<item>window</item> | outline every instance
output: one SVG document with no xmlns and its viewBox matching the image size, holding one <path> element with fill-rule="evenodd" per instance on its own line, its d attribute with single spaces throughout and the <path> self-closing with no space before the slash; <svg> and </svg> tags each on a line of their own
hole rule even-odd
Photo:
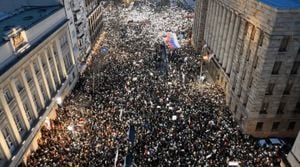
<svg viewBox="0 0 300 167">
<path fill-rule="evenodd" d="M 291 74 L 297 74 L 300 66 L 300 62 L 299 61 L 295 61 L 297 62 L 294 62 L 291 72 Z"/>
<path fill-rule="evenodd" d="M 3 128 L 2 131 L 4 137 L 7 144 L 11 151 L 15 150 L 14 149 L 14 141 L 12 136 L 11 135 L 10 130 L 8 126 L 7 126 Z"/>
<path fill-rule="evenodd" d="M 40 71 L 39 70 L 38 64 L 37 63 L 33 63 L 34 69 L 36 74 L 38 75 Z"/>
<path fill-rule="evenodd" d="M 246 74 L 246 67 L 243 71 L 242 76 L 242 80 L 245 80 Z"/>
<path fill-rule="evenodd" d="M 234 113 L 236 116 L 237 110 L 237 105 L 235 105 Z"/>
<path fill-rule="evenodd" d="M 300 114 L 300 102 L 297 102 L 296 105 L 294 112 L 294 113 L 299 114 Z"/>
<path fill-rule="evenodd" d="M 248 101 L 248 96 L 246 96 L 243 104 L 246 108 Z"/>
<path fill-rule="evenodd" d="M 257 122 L 256 127 L 256 131 L 261 131 L 263 128 L 263 122 Z"/>
<path fill-rule="evenodd" d="M 279 127 L 280 123 L 281 122 L 274 122 L 272 126 L 272 131 L 277 131 Z"/>
<path fill-rule="evenodd" d="M 252 86 L 253 81 L 253 77 L 251 76 L 249 80 L 248 87 L 249 88 L 253 87 Z"/>
<path fill-rule="evenodd" d="M 249 61 L 251 53 L 251 52 L 250 48 L 247 52 L 246 59 L 246 61 Z"/>
<path fill-rule="evenodd" d="M 282 62 L 278 61 L 277 60 L 274 64 L 272 72 L 272 74 L 279 74 L 279 72 Z"/>
<path fill-rule="evenodd" d="M 272 95 L 274 87 L 275 87 L 275 84 L 273 83 L 269 83 L 265 93 L 265 95 Z"/>
<path fill-rule="evenodd" d="M 22 133 L 24 132 L 24 128 L 22 124 L 21 120 L 18 114 L 17 113 L 14 117 L 15 122 L 18 130 L 21 134 Z"/>
<path fill-rule="evenodd" d="M 27 119 L 30 121 L 28 122 L 32 122 L 33 119 L 31 115 L 29 106 L 27 102 L 24 102 L 23 104 Z"/>
<path fill-rule="evenodd" d="M 288 126 L 288 130 L 294 130 L 296 123 L 297 122 L 292 121 L 294 122 L 290 122 Z"/>
<path fill-rule="evenodd" d="M 282 101 L 279 105 L 277 112 L 277 114 L 282 114 L 285 112 L 283 112 L 286 105 L 287 104 L 283 102 Z"/>
<path fill-rule="evenodd" d="M 32 80 L 32 78 L 29 71 L 27 70 L 24 71 L 25 75 L 25 76 L 27 80 L 27 82 L 31 82 Z"/>
<path fill-rule="evenodd" d="M 289 81 L 286 86 L 284 90 L 283 95 L 289 95 L 293 85 L 294 84 L 290 81 Z"/>
<path fill-rule="evenodd" d="M 264 36 L 264 32 L 263 34 L 262 30 L 259 38 L 258 45 L 261 46 L 263 45 Z"/>
<path fill-rule="evenodd" d="M 4 92 L 4 96 L 8 104 L 13 100 L 13 97 L 10 90 L 7 88 Z"/>
<path fill-rule="evenodd" d="M 287 51 L 288 43 L 289 45 L 290 36 L 286 36 L 282 38 L 281 43 L 279 48 L 279 52 L 286 52 Z"/>
<path fill-rule="evenodd" d="M 258 57 L 257 54 L 254 58 L 253 63 L 253 68 L 256 69 L 258 62 Z"/>
<path fill-rule="evenodd" d="M 21 81 L 17 79 L 15 83 L 17 89 L 19 93 L 20 92 L 24 89 L 24 87 L 21 82 Z"/>
<path fill-rule="evenodd" d="M 250 39 L 253 40 L 254 40 L 256 32 L 256 27 L 255 29 L 254 25 L 252 30 Z"/>
<path fill-rule="evenodd" d="M 263 103 L 260 111 L 260 114 L 267 114 L 267 111 L 269 103 Z"/>
</svg>

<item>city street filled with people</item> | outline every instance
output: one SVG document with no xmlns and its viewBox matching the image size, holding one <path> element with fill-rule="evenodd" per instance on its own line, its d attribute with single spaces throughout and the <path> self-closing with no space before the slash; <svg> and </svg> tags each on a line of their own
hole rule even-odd
<svg viewBox="0 0 300 167">
<path fill-rule="evenodd" d="M 192 13 L 176 6 L 164 6 L 150 3 L 138 2 L 128 6 L 114 5 L 106 12 L 104 17 L 105 25 L 103 29 L 106 36 L 100 47 L 105 48 L 109 51 L 102 54 L 101 50 L 93 57 L 92 62 L 80 77 L 76 86 L 70 95 L 64 99 L 63 103 L 57 110 L 57 118 L 51 122 L 51 126 L 42 128 L 42 134 L 37 151 L 31 153 L 27 161 L 27 166 L 104 166 L 136 166 L 140 167 L 171 166 L 185 166 L 189 167 L 200 166 L 227 166 L 229 162 L 237 162 L 242 166 L 279 166 L 280 160 L 279 147 L 261 147 L 257 146 L 257 140 L 247 135 L 243 135 L 225 103 L 225 98 L 222 89 L 211 81 L 208 76 L 206 81 L 199 81 L 200 69 L 201 64 L 200 59 L 191 46 Z M 181 48 L 168 48 L 163 40 L 168 32 L 176 33 Z"/>
</svg>

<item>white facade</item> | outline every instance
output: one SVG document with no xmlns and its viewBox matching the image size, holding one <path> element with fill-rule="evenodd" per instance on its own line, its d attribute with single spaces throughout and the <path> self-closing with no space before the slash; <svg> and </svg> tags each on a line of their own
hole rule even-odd
<svg viewBox="0 0 300 167">
<path fill-rule="evenodd" d="M 16 166 L 22 161 L 26 161 L 26 155 L 37 148 L 37 141 L 41 134 L 39 129 L 44 125 L 45 121 L 55 117 L 55 109 L 57 105 L 56 99 L 64 98 L 71 90 L 74 86 L 78 77 L 78 71 L 76 65 L 76 60 L 74 55 L 76 46 L 72 40 L 68 21 L 64 10 L 62 6 L 40 7 L 43 12 L 49 12 L 49 15 L 37 19 L 35 24 L 31 24 L 30 20 L 26 23 L 26 19 L 15 28 L 12 27 L 11 31 L 0 33 L 1 37 L 7 40 L 0 41 L 0 53 L 1 57 L 0 66 L 0 141 L 0 166 Z M 0 27 L 7 23 L 11 23 L 7 19 L 16 20 L 19 18 L 24 19 L 24 15 L 29 13 L 36 17 L 42 15 L 34 13 L 42 11 L 36 8 L 32 9 L 26 7 L 27 11 L 17 13 L 5 20 L 0 21 Z"/>
</svg>

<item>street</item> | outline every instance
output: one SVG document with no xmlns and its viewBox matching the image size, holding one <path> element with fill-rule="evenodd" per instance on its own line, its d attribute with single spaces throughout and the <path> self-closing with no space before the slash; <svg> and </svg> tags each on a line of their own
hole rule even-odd
<svg viewBox="0 0 300 167">
<path fill-rule="evenodd" d="M 225 102 L 223 90 L 213 83 L 200 83 L 203 90 L 197 89 L 198 82 L 197 77 L 200 73 L 200 63 L 188 41 L 193 19 L 187 17 L 190 13 L 172 3 L 172 8 L 165 6 L 159 11 L 146 3 L 140 2 L 133 5 L 131 9 L 114 6 L 111 12 L 106 13 L 106 21 L 104 30 L 107 35 L 101 46 L 108 48 L 108 53 L 104 55 L 96 55 L 93 59 L 93 63 L 81 77 L 71 95 L 65 100 L 63 106 L 57 110 L 57 120 L 53 121 L 54 129 L 42 129 L 42 137 L 40 141 L 40 148 L 29 157 L 28 162 L 29 166 L 124 166 L 167 166 L 227 166 L 228 162 L 235 161 L 244 166 L 278 166 L 280 159 L 277 147 L 267 148 L 261 148 L 256 145 L 257 140 L 240 132 L 237 124 L 233 119 Z M 164 39 L 166 32 L 172 32 L 178 34 L 185 34 L 180 41 L 181 48 L 177 49 L 165 48 Z M 74 125 L 74 129 L 68 130 L 68 125 Z"/>
</svg>

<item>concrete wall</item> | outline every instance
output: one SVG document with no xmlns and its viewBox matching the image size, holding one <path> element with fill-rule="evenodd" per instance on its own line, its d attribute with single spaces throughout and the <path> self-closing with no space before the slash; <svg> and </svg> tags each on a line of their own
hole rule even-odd
<svg viewBox="0 0 300 167">
<path fill-rule="evenodd" d="M 300 101 L 300 77 L 299 73 L 295 75 L 290 74 L 294 61 L 299 61 L 300 57 L 298 52 L 300 44 L 300 25 L 298 20 L 300 20 L 300 9 L 280 10 L 273 8 L 254 0 L 212 0 L 208 1 L 202 0 L 198 0 L 196 8 L 195 20 L 193 30 L 194 43 L 201 41 L 203 37 L 200 34 L 204 33 L 204 39 L 206 43 L 215 54 L 213 61 L 208 65 L 209 70 L 216 82 L 222 86 L 226 94 L 226 101 L 235 117 L 240 124 L 244 132 L 258 137 L 269 136 L 282 136 L 291 137 L 295 136 L 300 128 L 300 123 L 296 123 L 294 130 L 286 130 L 290 122 L 299 122 L 300 114 L 294 114 L 296 103 Z M 287 36 L 290 36 L 289 44 L 286 52 L 278 52 L 282 39 Z M 278 75 L 271 75 L 275 61 L 283 61 Z M 294 82 L 290 95 L 282 95 L 288 81 Z M 272 95 L 265 95 L 269 82 L 275 83 L 275 87 Z M 280 102 L 287 103 L 282 114 L 277 114 L 278 109 Z M 261 114 L 260 111 L 264 102 L 269 104 L 267 110 L 267 114 Z M 256 126 L 257 122 L 264 122 L 262 131 L 256 131 Z M 202 18 L 201 13 L 206 15 L 206 21 L 204 27 L 200 23 Z M 273 122 L 280 122 L 278 129 L 272 131 Z M 207 2 L 207 11 L 203 10 L 200 5 Z"/>
</svg>

